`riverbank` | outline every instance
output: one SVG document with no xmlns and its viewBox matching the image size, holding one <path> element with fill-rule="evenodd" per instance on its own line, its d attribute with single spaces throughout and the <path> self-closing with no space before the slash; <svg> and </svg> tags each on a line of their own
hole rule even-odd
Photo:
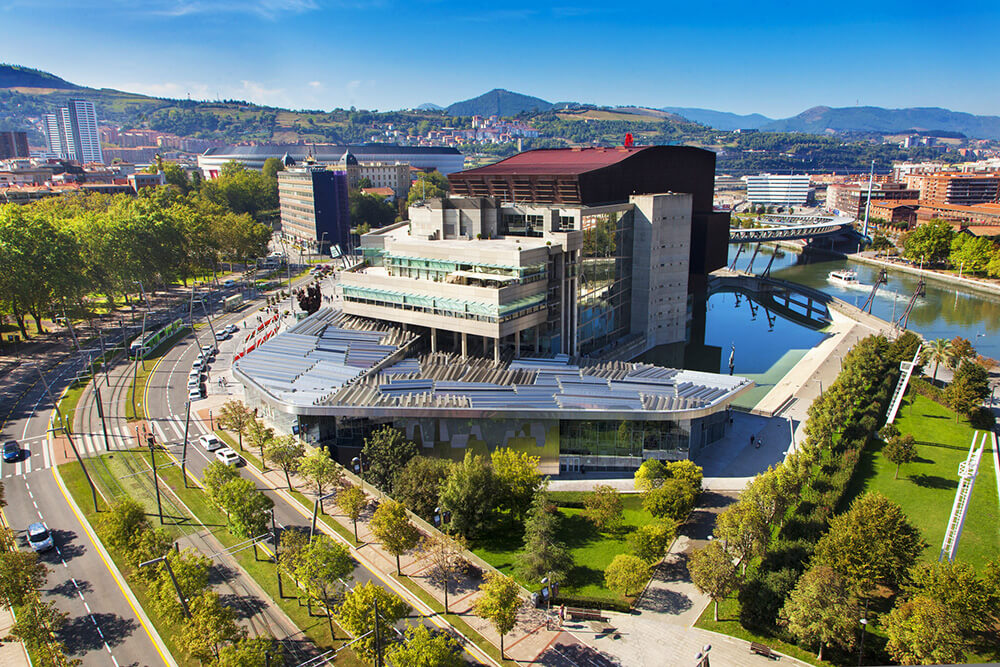
<svg viewBox="0 0 1000 667">
<path fill-rule="evenodd" d="M 967 289 L 1000 297 L 1000 281 L 991 281 L 983 279 L 972 279 L 930 269 L 922 269 L 898 262 L 891 262 L 874 257 L 869 250 L 861 253 L 853 253 L 845 256 L 848 260 L 907 273 L 943 283 L 960 286 Z"/>
</svg>

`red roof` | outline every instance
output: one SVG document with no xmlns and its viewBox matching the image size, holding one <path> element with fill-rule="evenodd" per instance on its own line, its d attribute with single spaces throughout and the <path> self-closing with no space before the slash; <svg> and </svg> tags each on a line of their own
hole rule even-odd
<svg viewBox="0 0 1000 667">
<path fill-rule="evenodd" d="M 493 164 L 460 172 L 461 175 L 530 174 L 549 174 L 574 175 L 608 167 L 651 147 L 641 147 L 580 148 L 560 149 L 540 149 L 523 152 Z"/>
</svg>

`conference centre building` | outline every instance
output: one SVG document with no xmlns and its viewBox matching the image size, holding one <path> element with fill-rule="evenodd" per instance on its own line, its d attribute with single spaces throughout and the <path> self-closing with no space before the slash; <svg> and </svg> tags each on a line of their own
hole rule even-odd
<svg viewBox="0 0 1000 667">
<path fill-rule="evenodd" d="M 297 432 L 307 441 L 331 447 L 342 462 L 356 454 L 368 432 L 382 424 L 393 424 L 429 453 L 456 458 L 506 445 L 539 456 L 546 474 L 599 469 L 631 470 L 649 458 L 679 459 L 694 455 L 725 435 L 730 402 L 753 385 L 745 378 L 666 368 L 629 361 L 655 346 L 685 341 L 693 296 L 710 271 L 725 265 L 729 215 L 712 212 L 714 154 L 697 148 L 658 146 L 529 151 L 489 166 L 449 175 L 452 196 L 418 203 L 409 209 L 409 219 L 361 236 L 361 258 L 338 276 L 338 309 L 324 309 L 238 358 L 233 366 L 250 402 L 282 432 Z"/>
</svg>

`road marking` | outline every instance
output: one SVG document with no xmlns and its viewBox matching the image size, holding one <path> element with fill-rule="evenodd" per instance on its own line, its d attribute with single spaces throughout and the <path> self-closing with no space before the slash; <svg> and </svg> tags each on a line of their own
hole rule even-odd
<svg viewBox="0 0 1000 667">
<path fill-rule="evenodd" d="M 25 461 L 25 473 L 30 473 L 32 469 L 32 458 L 29 454 L 29 456 Z"/>
<path fill-rule="evenodd" d="M 161 424 L 157 421 L 153 420 L 152 422 L 153 429 L 156 433 L 160 441 L 164 442 L 168 441 L 168 437 L 167 437 Z"/>
<path fill-rule="evenodd" d="M 51 459 L 50 450 L 47 439 L 42 443 L 42 449 L 44 468 L 49 468 L 51 465 Z"/>
<path fill-rule="evenodd" d="M 70 497 L 58 470 L 54 466 L 51 470 L 63 497 L 80 524 L 84 527 L 84 532 L 115 581 L 133 612 L 143 627 L 164 663 L 172 667 L 177 667 L 175 661 L 164 652 L 165 648 L 161 646 L 162 641 L 148 623 L 144 613 L 137 607 L 138 603 L 133 601 L 131 591 L 123 581 L 119 572 L 109 561 L 101 544 L 84 516 Z M 63 566 L 66 567 L 65 560 Z"/>
<path fill-rule="evenodd" d="M 33 494 L 29 489 L 28 492 L 29 497 L 33 499 L 34 498 Z"/>
</svg>

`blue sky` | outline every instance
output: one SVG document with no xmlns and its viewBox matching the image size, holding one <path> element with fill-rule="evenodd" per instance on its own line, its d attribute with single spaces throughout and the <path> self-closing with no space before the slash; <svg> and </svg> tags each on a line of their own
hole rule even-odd
<svg viewBox="0 0 1000 667">
<path fill-rule="evenodd" d="M 176 97 L 248 99 L 260 103 L 301 108 L 356 107 L 381 110 L 407 108 L 429 101 L 443 105 L 501 87 L 553 101 L 700 107 L 785 118 L 815 105 L 938 106 L 980 114 L 1000 115 L 1000 76 L 994 51 L 1000 30 L 1000 2 L 979 0 L 951 3 L 912 1 L 816 3 L 806 1 L 586 2 L 452 2 L 437 0 L 8 0 L 0 8 L 0 60 L 41 68 L 80 84 Z"/>
</svg>

